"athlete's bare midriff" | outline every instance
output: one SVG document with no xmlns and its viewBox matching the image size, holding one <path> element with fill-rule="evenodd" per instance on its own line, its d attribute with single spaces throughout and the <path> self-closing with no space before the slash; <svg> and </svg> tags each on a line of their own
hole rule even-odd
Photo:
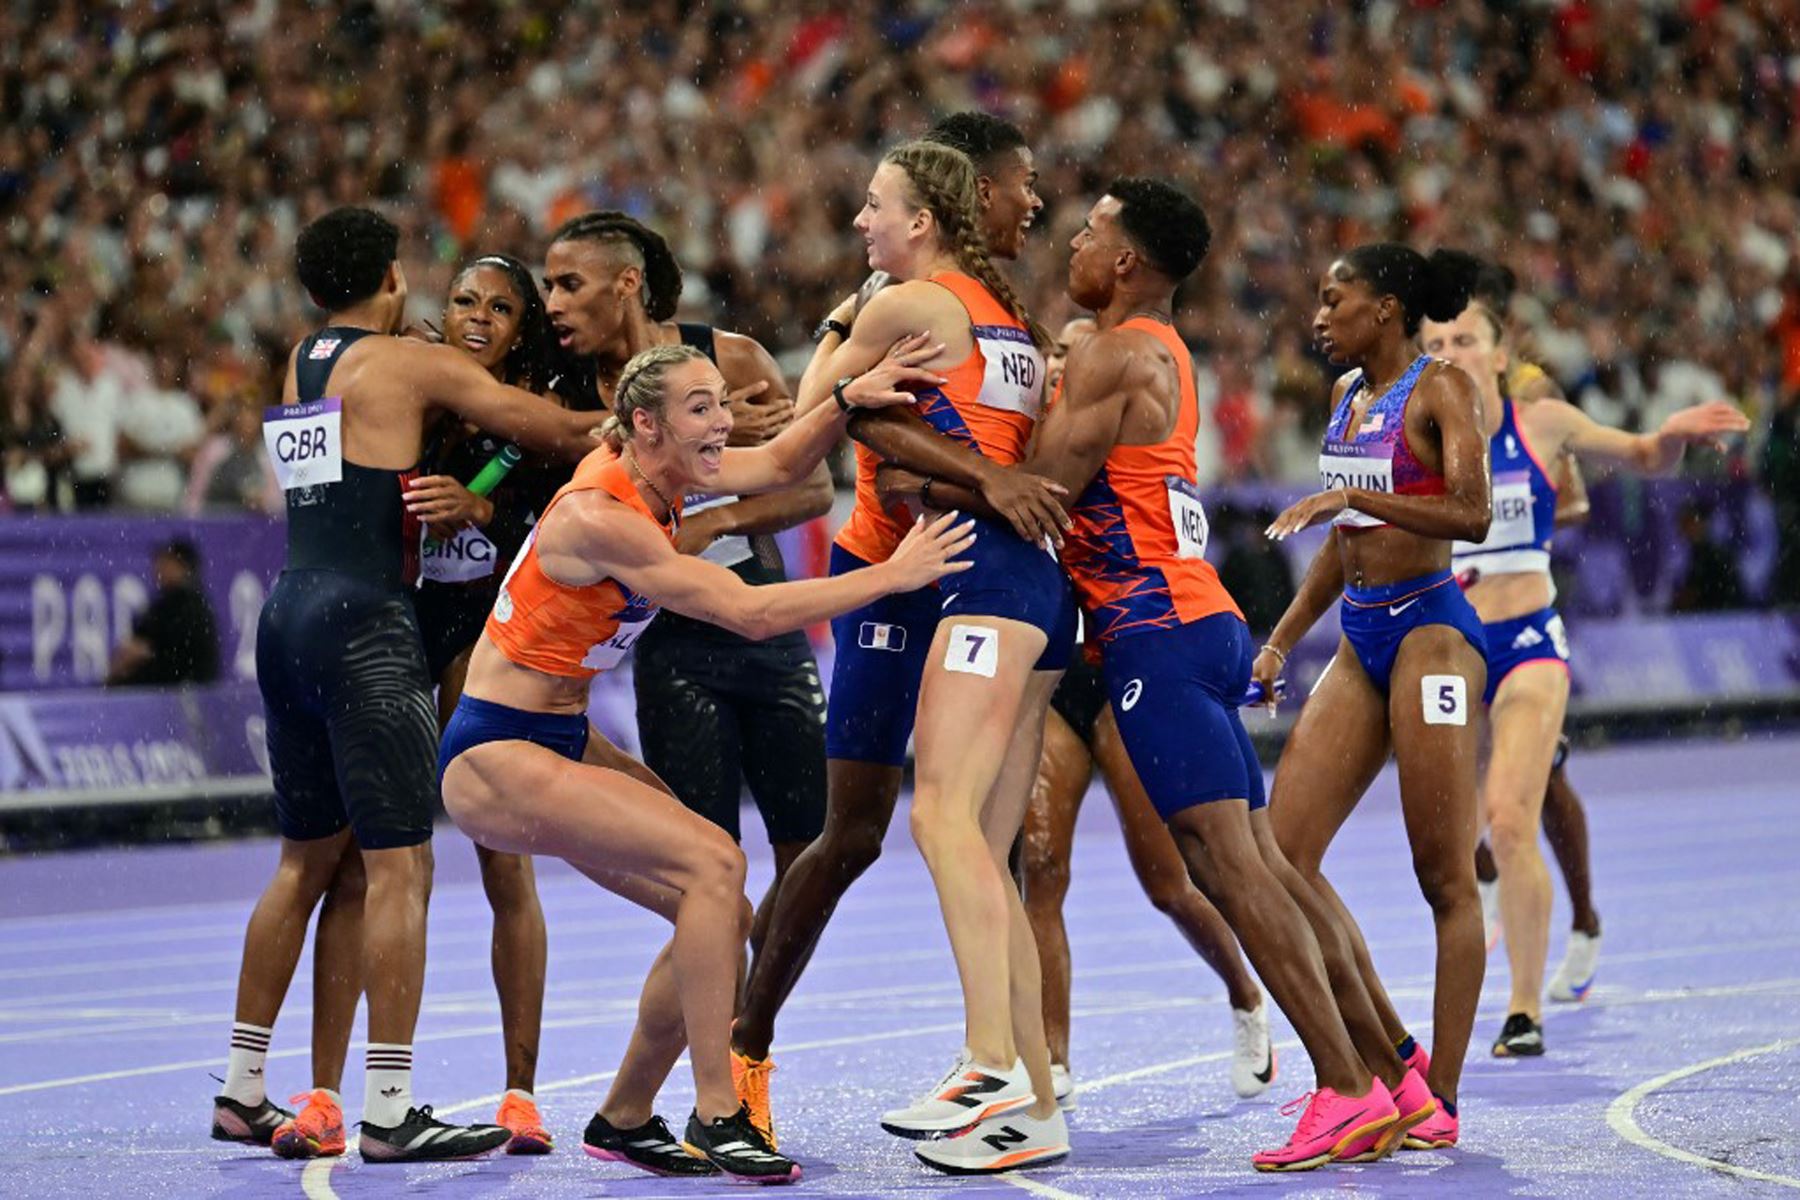
<svg viewBox="0 0 1800 1200">
<path fill-rule="evenodd" d="M 1552 601 L 1550 580 L 1544 573 L 1532 571 L 1488 575 L 1483 573 L 1464 593 L 1485 625 L 1529 615 L 1548 607 Z"/>
<path fill-rule="evenodd" d="M 1452 542 L 1444 539 L 1427 538 L 1389 525 L 1362 529 L 1340 526 L 1339 546 L 1344 578 L 1347 585 L 1362 588 L 1380 587 L 1447 570 L 1450 566 Z"/>
<path fill-rule="evenodd" d="M 587 678 L 557 676 L 513 663 L 484 634 L 477 644 L 470 663 L 463 692 L 464 696 L 527 711 L 561 714 L 583 714 L 588 710 L 591 680 Z"/>
</svg>

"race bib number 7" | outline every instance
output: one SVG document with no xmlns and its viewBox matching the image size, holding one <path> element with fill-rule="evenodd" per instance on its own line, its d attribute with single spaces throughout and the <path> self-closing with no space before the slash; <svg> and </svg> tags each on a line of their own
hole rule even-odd
<svg viewBox="0 0 1800 1200">
<path fill-rule="evenodd" d="M 310 404 L 277 406 L 265 410 L 263 430 L 265 445 L 272 459 L 279 487 L 287 491 L 340 482 L 342 478 L 341 399 L 327 398 Z"/>
<path fill-rule="evenodd" d="M 1170 515 L 1174 527 L 1179 558 L 1204 559 L 1209 539 L 1209 526 L 1197 485 L 1178 476 L 1166 476 L 1164 480 L 1167 492 Z"/>
</svg>

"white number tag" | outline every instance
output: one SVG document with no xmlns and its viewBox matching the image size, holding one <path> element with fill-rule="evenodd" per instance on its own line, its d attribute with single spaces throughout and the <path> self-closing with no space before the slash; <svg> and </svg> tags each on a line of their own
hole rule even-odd
<svg viewBox="0 0 1800 1200">
<path fill-rule="evenodd" d="M 456 537 L 446 542 L 437 541 L 422 533 L 421 556 L 421 578 L 444 583 L 461 583 L 486 578 L 493 574 L 497 565 L 497 547 L 479 528 L 470 527 L 459 532 Z"/>
<path fill-rule="evenodd" d="M 944 662 L 945 670 L 993 678 L 997 673 L 999 632 L 995 629 L 984 626 L 956 624 L 950 629 Z"/>
<path fill-rule="evenodd" d="M 637 621 L 621 621 L 613 635 L 604 641 L 591 647 L 580 664 L 586 669 L 609 670 L 617 666 L 656 616 L 654 609 L 650 614 Z"/>
<path fill-rule="evenodd" d="M 1552 616 L 1545 622 L 1545 629 L 1549 636 L 1554 650 L 1558 657 L 1567 663 L 1570 657 L 1570 649 L 1565 627 L 1561 616 L 1557 614 Z"/>
<path fill-rule="evenodd" d="M 972 331 L 985 361 L 985 371 L 978 401 L 985 406 L 1021 413 L 1036 421 L 1043 407 L 1044 360 L 1026 331 L 1008 326 L 975 326 Z"/>
<path fill-rule="evenodd" d="M 310 404 L 277 406 L 265 410 L 263 431 L 266 448 L 272 459 L 279 486 L 286 492 L 342 480 L 341 399 L 328 398 Z"/>
<path fill-rule="evenodd" d="M 1421 678 L 1422 707 L 1425 724 L 1463 726 L 1468 723 L 1467 686 L 1464 677 L 1453 675 L 1426 675 Z"/>
<path fill-rule="evenodd" d="M 1523 471 L 1516 478 L 1505 475 L 1494 477 L 1492 484 L 1492 519 L 1487 538 L 1480 544 L 1455 542 L 1454 552 L 1463 553 L 1531 546 L 1534 541 L 1533 502 L 1530 481 Z"/>
<path fill-rule="evenodd" d="M 1380 455 L 1367 452 L 1366 448 L 1344 443 L 1328 442 L 1319 459 L 1322 490 L 1327 491 L 1340 488 L 1357 488 L 1390 494 L 1394 491 L 1391 451 Z M 1353 509 L 1344 509 L 1334 520 L 1333 524 L 1357 527 L 1372 527 L 1386 523 Z"/>
<path fill-rule="evenodd" d="M 1209 539 L 1209 525 L 1197 485 L 1178 476 L 1165 476 L 1164 480 L 1167 491 L 1169 508 L 1176 536 L 1178 558 L 1204 559 Z"/>
</svg>

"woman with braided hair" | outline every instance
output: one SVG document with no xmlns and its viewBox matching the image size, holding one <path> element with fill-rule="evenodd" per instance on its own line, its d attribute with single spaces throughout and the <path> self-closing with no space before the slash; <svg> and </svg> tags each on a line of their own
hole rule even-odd
<svg viewBox="0 0 1800 1200">
<path fill-rule="evenodd" d="M 1044 1032 L 1037 948 L 1006 858 L 1023 819 L 1039 754 L 1045 707 L 1073 647 L 1074 609 L 1067 582 L 1051 553 L 1004 524 L 980 519 L 970 569 L 923 596 L 889 598 L 874 610 L 849 613 L 833 625 L 836 637 L 891 653 L 918 673 L 912 830 L 932 875 L 965 996 L 966 1046 L 950 1073 L 918 1102 L 886 1113 L 881 1125 L 898 1136 L 921 1140 L 916 1156 L 946 1173 L 981 1173 L 1045 1165 L 1068 1154 L 1067 1128 L 1054 1099 Z M 907 524 L 882 505 L 873 477 L 881 459 L 978 490 L 994 466 L 1021 462 L 1042 406 L 1046 337 L 994 267 L 980 229 L 976 168 L 960 150 L 914 141 L 888 152 L 875 172 L 854 226 L 866 242 L 869 265 L 898 281 L 871 297 L 842 343 L 803 380 L 799 406 L 804 413 L 910 333 L 924 333 L 941 348 L 927 364 L 947 381 L 920 391 L 913 418 L 851 422 L 851 436 L 874 453 L 859 453 L 858 503 L 833 548 L 833 574 L 856 574 L 888 559 Z M 828 724 L 834 747 L 850 736 L 875 737 L 907 719 L 892 706 L 896 677 L 837 673 Z M 919 502 L 935 511 L 928 485 Z M 920 442 L 936 447 L 923 462 Z"/>
</svg>

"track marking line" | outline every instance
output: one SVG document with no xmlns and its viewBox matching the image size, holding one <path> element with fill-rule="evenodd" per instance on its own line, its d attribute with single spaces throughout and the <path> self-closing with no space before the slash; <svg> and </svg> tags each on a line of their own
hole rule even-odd
<svg viewBox="0 0 1800 1200">
<path fill-rule="evenodd" d="M 1791 1038 L 1747 1048 L 1671 1071 L 1636 1085 L 1615 1099 L 1606 1110 L 1607 1122 L 1614 1132 L 1632 1144 L 1666 1158 L 1738 1177 L 1800 1190 L 1800 1179 L 1751 1169 L 1704 1156 L 1671 1144 L 1645 1132 L 1636 1120 L 1635 1109 L 1645 1098 L 1671 1084 L 1707 1071 L 1799 1046 L 1800 1040 Z"/>
</svg>

